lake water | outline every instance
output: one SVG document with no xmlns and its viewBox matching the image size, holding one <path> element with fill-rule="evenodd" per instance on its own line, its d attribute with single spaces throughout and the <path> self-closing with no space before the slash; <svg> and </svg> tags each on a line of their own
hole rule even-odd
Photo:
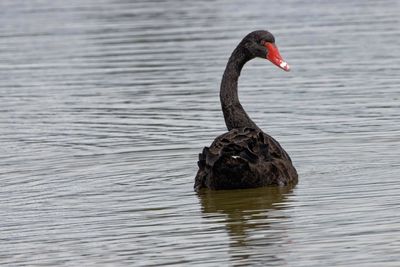
<svg viewBox="0 0 400 267">
<path fill-rule="evenodd" d="M 31 1 L 1 0 L 0 5 L 0 262 L 1 266 L 394 266 L 400 266 L 400 11 L 398 0 L 336 1 L 273 1 L 251 0 L 177 1 L 78 0 L 66 1 L 35 0 Z M 239 86 L 242 104 L 259 126 L 278 140 L 291 156 L 299 174 L 299 184 L 293 188 L 272 188 L 211 192 L 198 195 L 193 191 L 198 153 L 216 137 L 226 131 L 219 102 L 219 83 L 229 55 L 245 34 L 256 29 L 270 30 L 275 36 L 282 55 L 293 69 L 287 73 L 260 59 L 248 63 L 243 70 Z"/>
</svg>

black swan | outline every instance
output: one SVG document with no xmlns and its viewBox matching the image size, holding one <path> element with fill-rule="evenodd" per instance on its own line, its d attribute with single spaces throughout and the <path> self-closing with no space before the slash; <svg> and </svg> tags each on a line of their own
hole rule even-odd
<svg viewBox="0 0 400 267">
<path fill-rule="evenodd" d="M 290 67 L 281 57 L 275 43 L 275 37 L 268 31 L 254 31 L 247 35 L 239 44 L 233 52 L 227 64 L 222 80 L 220 90 L 220 99 L 226 125 L 229 131 L 216 138 L 210 147 L 205 147 L 199 155 L 198 170 L 195 180 L 194 189 L 198 192 L 202 187 L 216 190 L 223 189 L 251 188 L 272 185 L 284 186 L 297 184 L 298 174 L 289 156 L 276 140 L 261 130 L 249 117 L 240 103 L 238 97 L 238 80 L 242 68 L 246 62 L 256 57 L 267 59 L 285 71 L 289 71 Z"/>
</svg>

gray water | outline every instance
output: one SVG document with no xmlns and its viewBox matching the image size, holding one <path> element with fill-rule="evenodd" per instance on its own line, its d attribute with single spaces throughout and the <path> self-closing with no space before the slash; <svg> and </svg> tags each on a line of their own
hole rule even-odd
<svg viewBox="0 0 400 267">
<path fill-rule="evenodd" d="M 1 0 L 0 8 L 0 266 L 372 266 L 400 266 L 400 104 L 399 100 L 400 64 L 400 4 L 398 0 L 368 1 L 303 1 L 222 0 L 206 1 L 133 1 L 119 0 L 27 1 Z M 295 188 L 273 188 L 212 192 L 196 195 L 193 188 L 198 153 L 216 137 L 226 131 L 219 103 L 218 92 L 221 76 L 230 53 L 245 34 L 256 29 L 266 29 L 274 33 L 282 55 L 293 69 L 287 73 L 260 59 L 248 63 L 243 70 L 239 85 L 242 104 L 259 126 L 278 140 L 291 156 L 300 176 L 300 183 Z"/>
</svg>

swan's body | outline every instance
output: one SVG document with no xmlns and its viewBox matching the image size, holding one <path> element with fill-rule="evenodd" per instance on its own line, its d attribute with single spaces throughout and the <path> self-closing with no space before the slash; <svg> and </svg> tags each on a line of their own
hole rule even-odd
<svg viewBox="0 0 400 267">
<path fill-rule="evenodd" d="M 264 133 L 249 117 L 240 103 L 238 97 L 237 85 L 241 70 L 244 64 L 255 57 L 266 58 L 284 70 L 289 71 L 289 65 L 283 61 L 274 43 L 274 37 L 267 31 L 255 31 L 246 36 L 233 52 L 226 67 L 221 83 L 220 98 L 226 125 L 229 131 L 216 138 L 209 148 L 205 147 L 199 155 L 199 169 L 195 179 L 195 191 L 202 188 L 219 189 L 249 188 L 270 185 L 285 185 L 297 183 L 298 176 L 289 156 L 276 140 Z"/>
</svg>

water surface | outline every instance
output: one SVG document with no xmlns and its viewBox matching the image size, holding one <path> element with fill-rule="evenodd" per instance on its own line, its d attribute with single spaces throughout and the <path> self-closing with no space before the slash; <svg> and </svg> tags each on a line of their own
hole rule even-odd
<svg viewBox="0 0 400 267">
<path fill-rule="evenodd" d="M 2 0 L 0 4 L 0 81 L 0 262 L 2 266 L 355 266 L 399 266 L 400 242 L 400 170 L 399 43 L 399 2 L 395 0 L 373 1 L 272 1 L 250 0 L 245 5 L 239 1 L 170 1 L 76 0 L 63 2 L 46 0 L 24 1 Z M 240 97 L 244 107 L 261 128 L 276 138 L 290 154 L 300 175 L 300 183 L 294 188 L 268 188 L 195 194 L 192 188 L 196 171 L 197 154 L 225 129 L 218 97 L 219 82 L 229 54 L 245 34 L 256 29 L 267 29 L 274 33 L 282 55 L 292 66 L 291 73 L 285 73 L 266 61 L 254 60 L 246 65 L 240 80 Z"/>
</svg>

